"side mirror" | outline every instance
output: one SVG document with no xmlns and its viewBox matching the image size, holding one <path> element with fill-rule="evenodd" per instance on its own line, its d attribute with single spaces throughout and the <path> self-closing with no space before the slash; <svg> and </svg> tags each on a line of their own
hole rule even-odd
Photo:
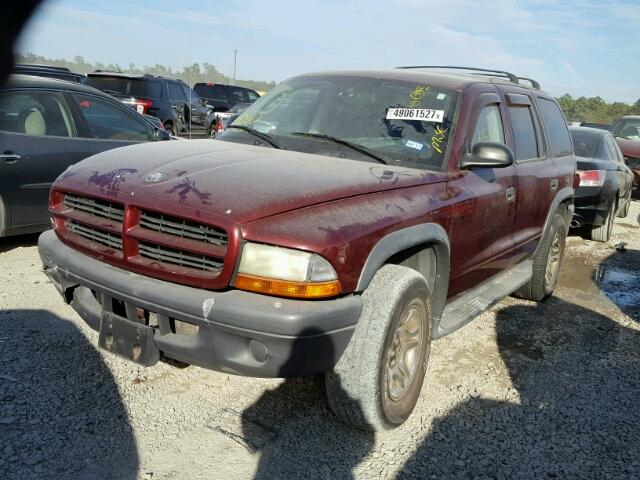
<svg viewBox="0 0 640 480">
<path fill-rule="evenodd" d="M 154 140 L 157 141 L 171 140 L 171 135 L 166 130 L 158 128 L 156 128 L 154 132 Z"/>
<path fill-rule="evenodd" d="M 504 168 L 514 164 L 514 156 L 512 151 L 504 144 L 491 142 L 482 142 L 474 145 L 471 152 L 464 155 L 461 161 L 460 169 L 483 168 Z"/>
</svg>

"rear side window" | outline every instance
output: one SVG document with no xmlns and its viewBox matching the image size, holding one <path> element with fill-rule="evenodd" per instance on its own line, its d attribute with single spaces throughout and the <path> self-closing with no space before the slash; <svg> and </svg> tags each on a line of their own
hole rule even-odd
<svg viewBox="0 0 640 480">
<path fill-rule="evenodd" d="M 515 156 L 516 160 L 525 160 L 539 158 L 539 153 L 537 139 L 531 108 L 528 106 L 510 106 L 509 109 L 512 125 L 514 138 Z"/>
<path fill-rule="evenodd" d="M 260 97 L 256 92 L 249 90 L 247 90 L 247 94 L 250 102 L 254 102 L 260 98 Z"/>
<path fill-rule="evenodd" d="M 158 81 L 141 79 L 134 79 L 122 77 L 88 76 L 84 83 L 99 90 L 112 95 L 117 95 L 147 98 L 157 98 L 161 97 L 161 86 Z"/>
<path fill-rule="evenodd" d="M 557 104 L 550 100 L 539 97 L 538 103 L 547 132 L 550 146 L 551 155 L 554 157 L 559 157 L 571 155 L 572 151 L 572 145 L 566 121 Z"/>
<path fill-rule="evenodd" d="M 168 83 L 168 86 L 169 98 L 173 100 L 186 100 L 186 97 L 179 84 L 171 82 L 172 83 Z"/>
<path fill-rule="evenodd" d="M 42 136 L 73 137 L 77 136 L 76 129 L 72 116 L 65 99 L 60 93 L 40 91 L 10 91 L 0 93 L 0 130 L 32 136 Z"/>
<path fill-rule="evenodd" d="M 502 121 L 498 105 L 490 105 L 484 107 L 479 116 L 473 136 L 472 145 L 482 142 L 486 142 L 505 143 Z"/>
<path fill-rule="evenodd" d="M 221 100 L 226 101 L 226 88 L 222 85 L 209 85 L 199 84 L 194 87 L 194 91 L 200 96 L 206 98 L 217 100 Z"/>
<path fill-rule="evenodd" d="M 231 91 L 232 103 L 250 103 L 252 102 L 248 94 L 248 90 L 244 89 L 245 88 L 232 87 Z"/>
</svg>

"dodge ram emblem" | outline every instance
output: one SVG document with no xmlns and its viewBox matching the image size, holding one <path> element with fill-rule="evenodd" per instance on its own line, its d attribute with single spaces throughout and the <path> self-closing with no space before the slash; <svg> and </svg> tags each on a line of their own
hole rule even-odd
<svg viewBox="0 0 640 480">
<path fill-rule="evenodd" d="M 148 175 L 144 178 L 145 183 L 155 183 L 160 181 L 167 177 L 167 174 L 157 172 Z"/>
</svg>

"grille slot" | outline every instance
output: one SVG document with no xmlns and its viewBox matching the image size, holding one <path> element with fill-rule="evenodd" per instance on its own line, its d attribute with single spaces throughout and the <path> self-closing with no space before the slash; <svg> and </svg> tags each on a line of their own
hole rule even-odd
<svg viewBox="0 0 640 480">
<path fill-rule="evenodd" d="M 183 251 L 145 242 L 139 242 L 139 252 L 141 256 L 162 262 L 199 270 L 206 272 L 219 272 L 222 267 L 222 262 L 212 257 Z"/>
<path fill-rule="evenodd" d="M 228 242 L 228 236 L 225 231 L 203 224 L 179 218 L 148 211 L 144 211 L 141 215 L 140 224 L 144 228 L 171 235 L 177 236 L 182 238 L 195 240 L 222 246 L 227 246 Z"/>
<path fill-rule="evenodd" d="M 75 234 L 99 244 L 114 248 L 122 251 L 123 245 L 122 239 L 118 236 L 92 227 L 88 227 L 72 221 L 67 221 L 67 229 Z"/>
<path fill-rule="evenodd" d="M 122 223 L 124 217 L 124 207 L 119 204 L 115 204 L 110 202 L 71 194 L 65 194 L 63 203 L 66 207 L 88 213 Z"/>
</svg>

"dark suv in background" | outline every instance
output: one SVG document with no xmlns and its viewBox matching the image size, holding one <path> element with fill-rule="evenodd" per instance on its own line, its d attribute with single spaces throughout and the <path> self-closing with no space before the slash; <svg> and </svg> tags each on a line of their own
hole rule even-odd
<svg viewBox="0 0 640 480">
<path fill-rule="evenodd" d="M 242 103 L 250 104 L 256 101 L 260 96 L 256 91 L 247 88 L 221 84 L 209 83 L 195 83 L 194 90 L 205 102 L 213 107 L 215 112 L 226 112 L 237 104 Z"/>
<path fill-rule="evenodd" d="M 210 113 L 210 109 L 197 94 L 182 81 L 148 74 L 140 75 L 131 75 L 119 73 L 97 71 L 88 75 L 84 83 L 111 95 L 136 109 L 138 113 L 150 115 L 159 118 L 165 129 L 173 135 L 180 135 L 184 136 L 195 135 L 199 136 L 210 135 L 214 118 Z"/>
</svg>

